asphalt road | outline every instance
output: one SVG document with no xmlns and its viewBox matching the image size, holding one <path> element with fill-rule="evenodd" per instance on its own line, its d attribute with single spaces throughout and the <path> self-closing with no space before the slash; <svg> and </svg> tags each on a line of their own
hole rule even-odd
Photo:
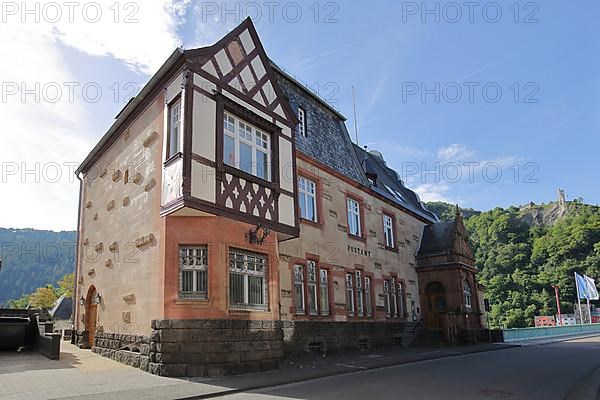
<svg viewBox="0 0 600 400">
<path fill-rule="evenodd" d="M 284 399 L 338 399 L 342 400 L 407 399 L 411 400 L 426 399 L 462 400 L 475 399 L 533 399 L 600 400 L 598 393 L 600 386 L 600 336 L 549 344 L 528 346 L 413 363 L 372 370 L 356 372 L 294 384 L 227 396 L 223 399 L 265 399 L 269 400 Z"/>
</svg>

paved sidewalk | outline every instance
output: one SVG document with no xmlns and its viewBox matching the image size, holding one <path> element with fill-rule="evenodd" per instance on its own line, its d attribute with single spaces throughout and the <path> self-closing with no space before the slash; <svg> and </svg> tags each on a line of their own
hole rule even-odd
<svg viewBox="0 0 600 400">
<path fill-rule="evenodd" d="M 288 361 L 276 371 L 222 378 L 196 378 L 180 379 L 159 377 L 102 357 L 87 350 L 82 350 L 70 344 L 62 342 L 61 361 L 51 361 L 35 352 L 17 353 L 0 352 L 0 398 L 9 400 L 64 399 L 198 399 L 253 389 L 303 381 L 311 379 L 394 365 L 514 347 L 509 345 L 495 344 L 433 348 L 395 348 L 349 353 L 332 356 L 310 355 L 298 360 Z"/>
</svg>

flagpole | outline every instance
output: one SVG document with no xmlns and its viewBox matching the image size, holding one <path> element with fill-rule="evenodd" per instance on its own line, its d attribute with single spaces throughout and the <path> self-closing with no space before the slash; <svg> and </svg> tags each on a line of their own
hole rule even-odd
<svg viewBox="0 0 600 400">
<path fill-rule="evenodd" d="M 587 302 L 589 318 L 589 322 L 590 324 L 592 323 L 591 310 L 590 301 L 588 297 Z"/>
<path fill-rule="evenodd" d="M 578 282 L 577 278 L 577 274 L 578 273 L 574 272 L 574 276 L 576 284 L 576 293 L 578 304 L 579 311 L 580 317 L 580 323 L 583 324 L 583 321 L 580 298 L 579 293 L 580 295 Z"/>
</svg>

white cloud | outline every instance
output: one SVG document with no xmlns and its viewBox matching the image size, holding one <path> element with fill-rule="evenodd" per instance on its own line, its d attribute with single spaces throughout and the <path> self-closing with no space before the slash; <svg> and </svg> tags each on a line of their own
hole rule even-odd
<svg viewBox="0 0 600 400">
<path fill-rule="evenodd" d="M 68 15 L 63 14 L 63 19 L 55 24 L 46 22 L 42 13 L 45 2 L 39 3 L 40 23 L 35 23 L 35 15 L 27 15 L 26 23 L 21 23 L 22 9 L 15 15 L 3 15 L 6 21 L 0 24 L 0 62 L 1 92 L 0 112 L 2 123 L 2 144 L 0 148 L 0 222 L 3 227 L 28 227 L 58 230 L 76 228 L 78 183 L 72 171 L 91 149 L 96 140 L 91 137 L 102 132 L 98 127 L 90 126 L 90 120 L 101 105 L 70 100 L 64 83 L 80 81 L 74 67 L 65 56 L 65 45 L 97 58 L 94 62 L 104 63 L 106 55 L 115 58 L 136 71 L 148 74 L 156 70 L 179 43 L 176 30 L 183 17 L 183 12 L 188 1 L 164 1 L 141 3 L 135 16 L 140 23 L 126 24 L 114 23 L 114 16 L 109 8 L 112 4 L 125 5 L 111 1 L 100 1 L 104 16 L 96 25 L 82 19 L 81 8 L 73 14 L 73 23 L 69 23 Z M 64 92 L 53 101 L 52 87 L 58 87 Z M 123 20 L 129 10 L 122 9 L 119 18 Z M 23 89 L 33 91 L 23 97 Z M 28 4 L 28 9 L 32 11 L 34 4 Z M 24 3 L 14 3 L 22 8 Z M 50 88 L 50 92 L 44 92 L 44 88 Z"/>
<path fill-rule="evenodd" d="M 453 204 L 458 202 L 456 200 L 448 196 L 448 192 L 450 191 L 450 187 L 445 184 L 436 184 L 424 183 L 412 189 L 419 195 L 421 201 L 425 202 L 436 201 L 441 201 Z"/>
<path fill-rule="evenodd" d="M 438 149 L 437 154 L 438 158 L 445 161 L 461 161 L 470 159 L 474 157 L 477 153 L 464 144 L 452 144 L 448 146 Z"/>
</svg>

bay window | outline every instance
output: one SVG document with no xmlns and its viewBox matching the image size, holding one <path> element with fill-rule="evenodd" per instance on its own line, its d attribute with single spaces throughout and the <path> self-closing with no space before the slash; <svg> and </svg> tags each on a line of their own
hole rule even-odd
<svg viewBox="0 0 600 400">
<path fill-rule="evenodd" d="M 208 295 L 208 267 L 207 246 L 179 246 L 179 253 L 180 274 L 179 297 L 182 299 L 207 299 Z"/>
<path fill-rule="evenodd" d="M 270 180 L 271 150 L 270 135 L 230 114 L 225 113 L 223 123 L 224 127 L 223 150 L 223 162 L 228 165 L 265 180 Z"/>
<path fill-rule="evenodd" d="M 168 120 L 167 127 L 167 147 L 166 158 L 169 159 L 179 152 L 180 152 L 180 142 L 182 123 L 182 107 L 181 98 L 179 98 L 168 106 L 167 115 Z"/>
<path fill-rule="evenodd" d="M 267 310 L 267 287 L 266 272 L 267 264 L 266 257 L 262 255 L 238 250 L 233 250 L 229 252 L 230 276 L 230 308 L 235 309 L 252 309 Z"/>
</svg>

